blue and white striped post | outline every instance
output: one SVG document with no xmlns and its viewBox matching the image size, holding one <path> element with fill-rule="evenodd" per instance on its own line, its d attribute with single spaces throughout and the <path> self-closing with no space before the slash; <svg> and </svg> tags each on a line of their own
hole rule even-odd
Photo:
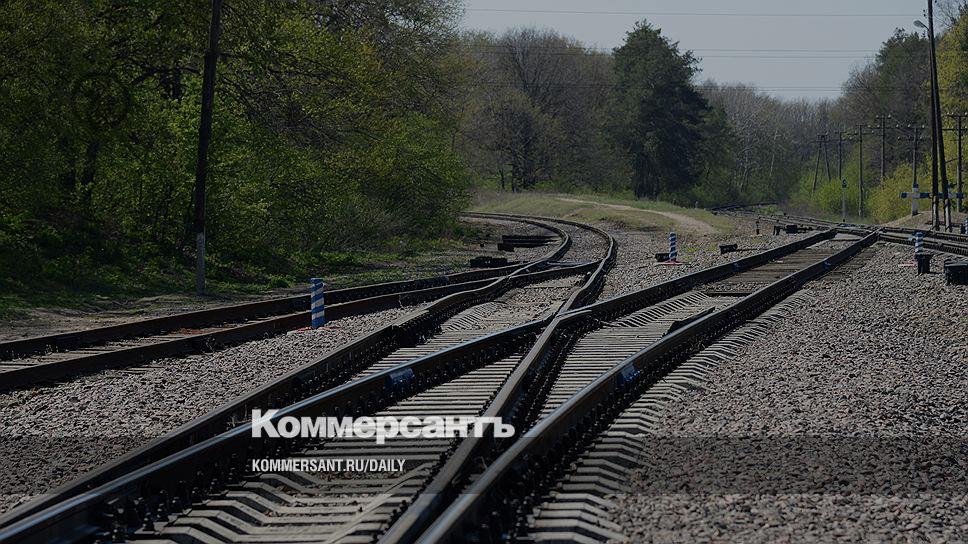
<svg viewBox="0 0 968 544">
<path fill-rule="evenodd" d="M 677 262 L 677 237 L 675 232 L 670 232 L 669 239 L 670 248 L 669 255 L 669 262 Z"/>
<path fill-rule="evenodd" d="M 325 284 L 321 278 L 311 278 L 311 328 L 316 329 L 323 326 L 326 322 L 324 308 L 324 288 Z"/>
<path fill-rule="evenodd" d="M 924 236 L 922 232 L 919 231 L 914 234 L 914 251 L 915 255 L 920 255 L 923 251 L 923 236 Z"/>
<path fill-rule="evenodd" d="M 966 217 L 964 223 L 964 228 L 963 232 L 964 234 L 968 234 L 968 217 Z"/>
</svg>

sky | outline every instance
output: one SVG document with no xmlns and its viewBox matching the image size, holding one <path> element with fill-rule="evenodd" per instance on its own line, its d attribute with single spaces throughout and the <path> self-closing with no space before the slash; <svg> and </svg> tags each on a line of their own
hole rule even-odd
<svg viewBox="0 0 968 544">
<path fill-rule="evenodd" d="M 897 27 L 913 32 L 915 20 L 922 19 L 927 2 L 919 0 L 596 0 L 465 0 L 464 28 L 499 32 L 518 26 L 549 28 L 578 39 L 590 47 L 610 49 L 620 45 L 637 20 L 646 19 L 673 41 L 678 41 L 682 50 L 691 50 L 701 59 L 699 80 L 711 78 L 719 82 L 749 83 L 772 95 L 785 98 L 835 98 L 853 68 L 863 66 Z"/>
</svg>

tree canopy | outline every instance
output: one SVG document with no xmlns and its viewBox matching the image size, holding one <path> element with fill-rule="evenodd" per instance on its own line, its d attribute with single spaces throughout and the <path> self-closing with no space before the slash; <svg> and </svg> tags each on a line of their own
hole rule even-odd
<svg viewBox="0 0 968 544">
<path fill-rule="evenodd" d="M 457 120 L 453 91 L 461 74 L 454 44 L 458 4 L 443 0 L 300 1 L 226 0 L 215 104 L 213 145 L 210 154 L 209 241 L 216 273 L 235 277 L 254 269 L 288 272 L 313 269 L 328 251 L 382 247 L 388 240 L 435 234 L 448 227 L 462 205 L 466 175 L 452 142 Z M 4 282 L 18 284 L 42 276 L 80 284 L 96 276 L 138 274 L 138 267 L 166 269 L 190 262 L 189 228 L 198 120 L 202 54 L 206 44 L 211 4 L 201 0 L 70 0 L 63 2 L 14 0 L 0 5 L 0 49 L 6 61 L 0 71 L 0 167 L 0 257 Z"/>
<path fill-rule="evenodd" d="M 615 135 L 632 162 L 632 187 L 636 196 L 657 198 L 663 191 L 684 189 L 697 182 L 704 158 L 702 152 L 709 136 L 705 130 L 712 108 L 691 82 L 696 72 L 696 60 L 690 52 L 680 53 L 677 45 L 661 35 L 661 31 L 643 22 L 628 34 L 625 43 L 614 51 L 616 82 L 613 114 Z"/>
</svg>

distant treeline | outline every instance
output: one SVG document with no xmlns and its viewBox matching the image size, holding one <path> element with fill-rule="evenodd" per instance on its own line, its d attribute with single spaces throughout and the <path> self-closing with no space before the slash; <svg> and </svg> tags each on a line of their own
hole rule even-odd
<svg viewBox="0 0 968 544">
<path fill-rule="evenodd" d="M 867 64 L 855 69 L 844 86 L 841 96 L 830 104 L 829 112 L 818 132 L 828 133 L 828 157 L 835 162 L 837 158 L 839 132 L 845 130 L 848 141 L 843 145 L 844 161 L 843 177 L 847 180 L 848 216 L 855 217 L 860 215 L 883 223 L 910 213 L 910 202 L 899 198 L 900 191 L 911 191 L 915 165 L 921 190 L 931 191 L 930 103 L 930 45 L 925 33 L 896 30 Z M 948 116 L 968 112 L 968 11 L 963 0 L 936 1 L 935 18 L 941 108 L 944 119 L 947 176 L 952 184 L 958 178 L 956 120 Z M 800 181 L 789 199 L 793 206 L 815 212 L 839 216 L 841 208 L 841 187 L 834 162 L 832 180 L 828 182 L 824 165 L 816 177 L 816 158 L 820 148 L 815 145 L 810 158 L 804 165 Z M 860 196 L 861 152 L 856 135 L 863 129 L 863 172 L 865 191 L 862 210 Z M 916 166 L 914 143 L 915 130 L 919 135 Z M 883 138 L 883 154 L 881 124 L 887 126 Z M 926 210 L 930 204 L 924 200 L 921 209 Z M 814 192 L 814 178 L 819 181 Z M 882 163 L 885 176 L 881 180 Z"/>
<path fill-rule="evenodd" d="M 885 221 L 899 216 L 910 208 L 897 194 L 912 185 L 912 126 L 929 125 L 929 44 L 925 35 L 896 30 L 867 63 L 854 70 L 836 99 L 780 100 L 750 86 L 699 80 L 697 57 L 662 35 L 661 30 L 643 22 L 627 35 L 624 45 L 611 51 L 596 50 L 549 30 L 513 30 L 499 36 L 472 32 L 460 41 L 473 68 L 471 91 L 461 120 L 460 152 L 476 175 L 514 191 L 537 187 L 564 190 L 630 191 L 641 198 L 659 198 L 683 204 L 712 205 L 737 202 L 778 201 L 813 212 L 840 215 L 841 189 L 838 168 L 848 183 L 847 198 L 849 215 L 859 213 L 860 149 L 857 130 L 863 130 L 865 196 L 862 215 Z M 964 0 L 935 0 L 942 107 L 945 114 L 968 112 L 968 18 Z M 957 179 L 955 120 L 947 119 L 948 178 Z M 920 133 L 919 165 L 922 188 L 930 182 L 926 168 L 931 155 L 927 128 Z M 881 143 L 878 115 L 887 126 L 884 149 L 884 183 L 880 177 Z M 826 154 L 820 155 L 820 138 L 826 137 Z"/>
<path fill-rule="evenodd" d="M 501 35 L 459 31 L 459 0 L 224 0 L 208 190 L 208 233 L 211 269 L 219 277 L 244 279 L 275 274 L 307 274 L 355 250 L 393 251 L 449 231 L 472 183 L 489 183 L 514 191 L 536 189 L 620 191 L 692 205 L 796 198 L 804 205 L 828 209 L 832 204 L 803 188 L 816 156 L 817 134 L 872 121 L 874 115 L 892 113 L 900 123 L 925 122 L 926 47 L 922 36 L 897 32 L 869 66 L 854 74 L 838 101 L 780 101 L 747 86 L 699 82 L 698 59 L 647 22 L 639 22 L 616 50 L 599 51 L 548 30 L 516 29 Z M 144 282 L 181 272 L 192 263 L 191 217 L 203 59 L 212 7 L 208 0 L 11 0 L 0 5 L 0 235 L 0 289 L 19 291 L 46 281 L 68 286 L 120 285 L 125 277 Z M 956 8 L 940 45 L 945 108 L 964 111 L 968 26 Z M 902 169 L 908 153 L 898 143 L 888 157 L 892 174 Z M 817 195 L 835 195 L 825 183 Z M 871 143 L 871 165 L 880 159 Z"/>
<path fill-rule="evenodd" d="M 474 171 L 481 177 L 498 180 L 507 190 L 524 190 L 538 186 L 562 190 L 630 191 L 640 198 L 660 198 L 681 203 L 710 205 L 728 202 L 781 199 L 793 188 L 831 105 L 827 102 L 781 101 L 742 85 L 717 85 L 714 81 L 697 82 L 699 59 L 662 35 L 661 30 L 643 21 L 627 34 L 624 45 L 612 51 L 597 51 L 550 30 L 516 29 L 499 36 L 472 32 L 461 40 L 467 58 L 472 59 L 472 82 L 461 126 L 460 151 Z"/>
</svg>

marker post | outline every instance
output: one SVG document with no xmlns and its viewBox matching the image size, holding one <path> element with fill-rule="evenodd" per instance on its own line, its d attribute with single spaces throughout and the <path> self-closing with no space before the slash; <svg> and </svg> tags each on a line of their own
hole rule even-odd
<svg viewBox="0 0 968 544">
<path fill-rule="evenodd" d="M 321 278 L 311 278 L 311 328 L 316 329 L 322 327 L 326 322 L 325 315 L 324 292 L 325 284 Z"/>
</svg>

